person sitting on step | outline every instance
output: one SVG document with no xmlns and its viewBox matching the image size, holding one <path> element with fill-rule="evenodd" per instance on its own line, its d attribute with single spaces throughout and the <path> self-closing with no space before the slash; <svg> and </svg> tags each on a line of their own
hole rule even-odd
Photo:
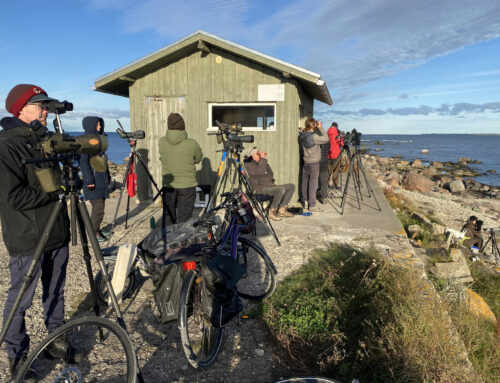
<svg viewBox="0 0 500 383">
<path fill-rule="evenodd" d="M 270 219 L 278 221 L 283 217 L 291 217 L 294 215 L 288 211 L 288 205 L 295 191 L 295 184 L 276 185 L 275 182 L 273 172 L 267 160 L 267 153 L 254 147 L 244 151 L 245 161 L 245 168 L 248 174 L 252 186 L 258 194 L 262 194 L 271 196 L 272 200 L 268 215 Z"/>
</svg>

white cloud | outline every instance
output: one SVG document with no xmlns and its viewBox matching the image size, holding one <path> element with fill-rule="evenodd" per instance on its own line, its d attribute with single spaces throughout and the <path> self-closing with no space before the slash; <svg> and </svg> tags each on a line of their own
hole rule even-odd
<svg viewBox="0 0 500 383">
<path fill-rule="evenodd" d="M 170 0 L 144 0 L 140 2 L 109 0 L 92 2 L 94 7 L 109 7 L 121 10 L 123 27 L 126 32 L 138 32 L 152 30 L 168 44 L 199 29 L 203 29 L 249 47 L 305 67 L 321 74 L 332 90 L 336 90 L 336 102 L 351 100 L 359 97 L 355 89 L 374 80 L 385 77 L 470 45 L 498 37 L 500 29 L 500 2 L 496 0 L 420 0 L 383 0 L 367 2 L 344 0 L 321 0 L 313 2 L 306 0 L 283 2 L 263 2 L 240 0 L 185 0 L 181 2 Z"/>
</svg>

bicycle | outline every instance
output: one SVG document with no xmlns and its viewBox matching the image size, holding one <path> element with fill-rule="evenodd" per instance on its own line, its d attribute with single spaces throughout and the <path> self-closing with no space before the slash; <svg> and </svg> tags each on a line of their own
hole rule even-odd
<svg viewBox="0 0 500 383">
<path fill-rule="evenodd" d="M 130 338 L 123 328 L 107 318 L 87 316 L 70 321 L 48 335 L 28 357 L 14 382 L 21 383 L 29 372 L 34 369 L 43 382 L 62 383 L 97 382 L 114 383 L 136 383 L 138 370 L 137 359 Z M 61 340 L 67 340 L 78 347 L 78 354 L 72 346 L 60 359 L 53 359 L 49 351 L 52 345 Z"/>
<path fill-rule="evenodd" d="M 224 201 L 218 206 L 207 213 L 205 217 L 215 214 L 219 209 L 225 209 L 227 222 L 222 225 L 224 229 L 218 240 L 213 231 L 214 222 L 202 217 L 195 225 L 205 225 L 209 230 L 210 243 L 201 253 L 193 256 L 187 257 L 182 261 L 184 268 L 187 272 L 182 286 L 179 305 L 178 326 L 181 335 L 183 350 L 190 364 L 195 368 L 206 368 L 214 362 L 220 350 L 224 333 L 224 323 L 213 323 L 213 314 L 210 303 L 211 297 L 206 272 L 206 265 L 217 256 L 227 257 L 236 261 L 241 267 L 242 278 L 235 282 L 238 296 L 251 300 L 260 300 L 272 294 L 275 288 L 277 271 L 272 261 L 263 249 L 247 238 L 239 236 L 242 231 L 246 232 L 252 224 L 252 220 L 249 208 L 245 209 L 244 194 L 239 192 L 222 193 Z"/>
</svg>

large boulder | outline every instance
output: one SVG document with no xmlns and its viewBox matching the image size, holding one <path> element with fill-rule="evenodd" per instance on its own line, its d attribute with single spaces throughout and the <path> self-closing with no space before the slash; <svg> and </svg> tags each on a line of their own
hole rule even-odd
<svg viewBox="0 0 500 383">
<path fill-rule="evenodd" d="M 431 191 L 434 187 L 434 183 L 428 178 L 424 176 L 413 171 L 409 171 L 405 176 L 402 181 L 402 187 L 407 190 L 412 191 L 418 191 L 422 193 L 426 193 Z"/>
<path fill-rule="evenodd" d="M 448 184 L 449 190 L 453 193 L 460 193 L 464 191 L 465 189 L 464 183 L 463 182 L 459 180 L 456 180 Z"/>
<path fill-rule="evenodd" d="M 411 164 L 412 167 L 418 167 L 422 166 L 422 163 L 420 159 L 415 159 Z"/>
<path fill-rule="evenodd" d="M 450 255 L 453 262 L 436 262 L 431 268 L 431 270 L 435 276 L 441 279 L 446 279 L 452 282 L 456 282 L 465 283 L 474 281 L 471 274 L 464 257 L 459 249 L 452 249 Z"/>
</svg>

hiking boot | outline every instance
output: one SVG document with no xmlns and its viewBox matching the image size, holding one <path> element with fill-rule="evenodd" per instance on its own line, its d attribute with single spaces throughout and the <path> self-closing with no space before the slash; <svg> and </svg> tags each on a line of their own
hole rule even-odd
<svg viewBox="0 0 500 383">
<path fill-rule="evenodd" d="M 104 242 L 108 239 L 98 231 L 97 233 L 96 231 L 96 235 L 98 242 Z"/>
<path fill-rule="evenodd" d="M 272 220 L 276 221 L 280 221 L 282 219 L 279 215 L 277 209 L 270 209 L 268 215 L 268 217 Z"/>
<path fill-rule="evenodd" d="M 311 212 L 321 212 L 325 211 L 317 206 L 312 206 L 311 208 L 310 206 L 308 210 Z"/>
<path fill-rule="evenodd" d="M 99 229 L 99 233 L 104 237 L 107 239 L 108 238 L 111 236 L 111 232 L 100 230 Z"/>
<path fill-rule="evenodd" d="M 14 381 L 25 362 L 26 362 L 28 354 L 24 352 L 20 357 L 14 358 L 8 358 L 9 368 L 11 375 L 12 382 Z M 22 382 L 25 383 L 34 383 L 38 382 L 35 372 L 31 368 L 26 375 Z"/>
<path fill-rule="evenodd" d="M 284 205 L 279 208 L 278 213 L 279 217 L 292 217 L 295 215 L 288 211 L 288 206 L 286 205 Z"/>
<path fill-rule="evenodd" d="M 76 363 L 81 361 L 84 357 L 83 353 L 77 351 L 70 343 L 65 336 L 60 336 L 51 341 L 44 351 L 45 355 L 48 359 L 60 359 L 68 361 L 71 363 Z"/>
</svg>

